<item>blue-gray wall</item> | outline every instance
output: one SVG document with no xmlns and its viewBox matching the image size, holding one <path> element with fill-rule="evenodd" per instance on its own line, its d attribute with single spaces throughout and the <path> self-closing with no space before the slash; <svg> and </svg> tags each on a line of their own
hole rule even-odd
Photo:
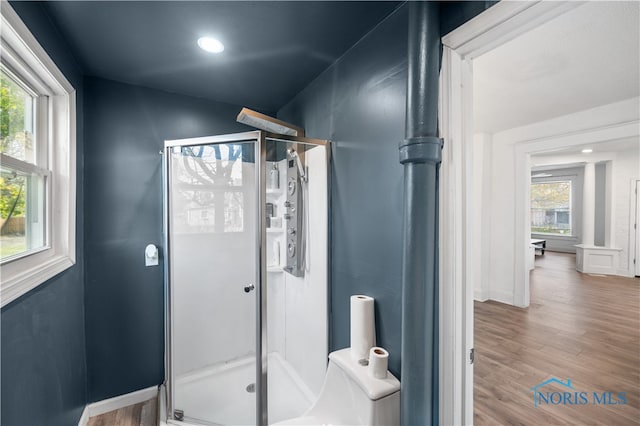
<svg viewBox="0 0 640 426">
<path fill-rule="evenodd" d="M 400 373 L 402 213 L 402 195 L 403 171 L 398 159 L 398 144 L 404 137 L 405 104 L 407 72 L 407 7 L 402 7 L 346 53 L 346 54 L 279 111 L 278 117 L 304 127 L 308 136 L 332 140 L 332 193 L 331 302 L 330 351 L 349 346 L 349 296 L 355 294 L 365 294 L 376 298 L 377 344 L 390 350 L 389 366 L 394 375 Z"/>
<path fill-rule="evenodd" d="M 192 137 L 248 130 L 234 121 L 240 108 L 89 77 L 84 80 L 65 43 L 37 2 L 14 2 L 14 7 L 78 91 L 78 180 L 77 265 L 3 309 L 1 343 L 2 425 L 76 425 L 84 404 L 163 382 L 163 297 L 161 269 L 143 267 L 143 248 L 149 242 L 161 244 L 161 201 L 160 150 L 164 139 Z M 348 346 L 349 294 L 368 293 L 377 298 L 378 343 L 391 350 L 390 370 L 400 374 L 400 281 L 402 170 L 398 162 L 397 143 L 404 138 L 404 108 L 406 85 L 406 6 L 402 8 L 362 40 L 278 113 L 280 117 L 305 126 L 310 136 L 334 140 L 333 192 L 332 303 L 331 349 Z M 440 6 L 443 34 L 486 8 L 491 2 L 449 2 Z"/>
<path fill-rule="evenodd" d="M 376 298 L 377 344 L 390 351 L 389 368 L 395 375 L 400 375 L 401 297 L 401 278 L 403 169 L 399 163 L 398 144 L 405 137 L 405 110 L 407 67 L 407 6 L 403 5 L 360 41 L 278 112 L 278 117 L 304 127 L 308 136 L 332 140 L 332 220 L 330 351 L 349 346 L 349 295 L 363 293 Z M 443 36 L 496 2 L 441 2 L 440 15 L 441 33 Z M 416 348 L 424 348 L 424 342 L 416 342 Z"/>
<path fill-rule="evenodd" d="M 84 314 L 83 183 L 83 104 L 82 73 L 71 55 L 67 45 L 51 22 L 40 4 L 35 2 L 10 2 L 13 7 L 49 55 L 77 90 L 77 188 L 76 265 L 3 308 L 1 314 L 1 357 L 0 361 L 1 403 L 0 423 L 5 426 L 24 425 L 71 425 L 77 423 L 86 402 L 86 368 Z"/>
<path fill-rule="evenodd" d="M 452 31 L 464 23 L 470 20 L 488 8 L 499 2 L 496 0 L 480 0 L 466 1 L 440 1 L 440 33 L 442 37 Z"/>
<path fill-rule="evenodd" d="M 89 77 L 85 81 L 85 138 L 86 142 L 85 173 L 86 195 L 84 204 L 86 216 L 85 236 L 86 258 L 86 331 L 89 401 L 96 401 L 159 384 L 164 381 L 163 281 L 162 266 L 144 267 L 144 248 L 149 242 L 162 247 L 162 193 L 161 156 L 164 140 L 220 134 L 251 130 L 235 121 L 240 107 Z"/>
</svg>

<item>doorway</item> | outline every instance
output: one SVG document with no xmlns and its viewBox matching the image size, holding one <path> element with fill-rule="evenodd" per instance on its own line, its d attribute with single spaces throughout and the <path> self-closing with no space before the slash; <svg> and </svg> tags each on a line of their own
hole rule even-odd
<svg viewBox="0 0 640 426">
<path fill-rule="evenodd" d="M 495 202 L 491 197 L 484 197 L 473 190 L 478 187 L 474 169 L 478 152 L 474 145 L 473 110 L 473 61 L 482 55 L 583 5 L 581 4 L 553 2 L 501 2 L 443 38 L 443 49 L 440 103 L 440 126 L 445 142 L 443 151 L 440 228 L 441 241 L 440 288 L 441 300 L 440 337 L 440 404 L 441 422 L 449 424 L 473 424 L 473 362 L 474 358 L 473 317 L 473 300 L 477 282 L 483 280 L 484 274 L 478 273 L 486 263 L 486 255 L 494 252 L 494 246 L 485 246 L 485 241 L 478 237 L 477 230 L 483 223 L 475 214 L 478 203 Z M 588 126 L 561 133 L 541 129 L 536 133 L 510 132 L 509 139 L 510 151 L 498 162 L 484 167 L 509 169 L 513 175 L 499 179 L 499 183 L 511 189 L 514 197 L 510 219 L 501 223 L 511 223 L 500 243 L 509 254 L 501 260 L 507 274 L 496 273 L 508 282 L 503 289 L 506 302 L 519 307 L 529 306 L 529 273 L 528 264 L 530 225 L 526 213 L 529 207 L 531 157 L 534 153 L 556 149 L 559 145 L 576 147 L 584 143 L 628 137 L 638 137 L 638 113 L 631 108 L 631 117 L 612 123 L 598 111 L 591 111 Z M 486 281 L 493 282 L 494 275 Z"/>
</svg>

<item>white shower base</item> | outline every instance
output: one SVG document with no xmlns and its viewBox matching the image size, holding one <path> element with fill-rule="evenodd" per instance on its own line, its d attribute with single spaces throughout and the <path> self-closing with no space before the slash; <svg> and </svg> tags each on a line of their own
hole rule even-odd
<svg viewBox="0 0 640 426">
<path fill-rule="evenodd" d="M 183 422 L 174 422 L 169 420 L 168 424 L 240 425 L 255 425 L 256 393 L 250 393 L 246 390 L 248 385 L 255 382 L 255 358 L 252 356 L 212 366 L 180 376 L 176 381 L 174 390 L 175 400 L 174 408 L 183 410 L 185 417 Z M 315 397 L 296 372 L 283 357 L 276 353 L 270 353 L 268 357 L 268 407 L 269 423 L 274 423 L 299 416 L 310 407 Z M 161 417 L 166 417 L 166 409 L 161 409 Z M 213 418 L 216 423 L 202 422 Z M 161 424 L 167 424 L 164 418 Z"/>
</svg>

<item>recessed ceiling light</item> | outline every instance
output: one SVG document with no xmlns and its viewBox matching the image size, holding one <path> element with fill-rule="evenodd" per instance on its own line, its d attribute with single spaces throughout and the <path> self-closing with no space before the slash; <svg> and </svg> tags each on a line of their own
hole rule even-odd
<svg viewBox="0 0 640 426">
<path fill-rule="evenodd" d="M 204 50 L 211 53 L 219 53 L 224 51 L 224 45 L 218 40 L 214 38 L 208 37 L 200 37 L 197 42 L 199 47 Z"/>
<path fill-rule="evenodd" d="M 592 149 L 588 148 L 584 149 L 580 152 L 585 153 L 592 153 L 593 151 Z"/>
</svg>

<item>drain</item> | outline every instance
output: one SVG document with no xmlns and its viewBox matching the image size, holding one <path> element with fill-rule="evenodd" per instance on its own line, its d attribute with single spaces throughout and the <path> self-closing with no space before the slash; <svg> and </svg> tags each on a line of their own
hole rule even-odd
<svg viewBox="0 0 640 426">
<path fill-rule="evenodd" d="M 250 384 L 246 386 L 246 391 L 249 393 L 255 393 L 255 383 L 250 383 Z"/>
</svg>

